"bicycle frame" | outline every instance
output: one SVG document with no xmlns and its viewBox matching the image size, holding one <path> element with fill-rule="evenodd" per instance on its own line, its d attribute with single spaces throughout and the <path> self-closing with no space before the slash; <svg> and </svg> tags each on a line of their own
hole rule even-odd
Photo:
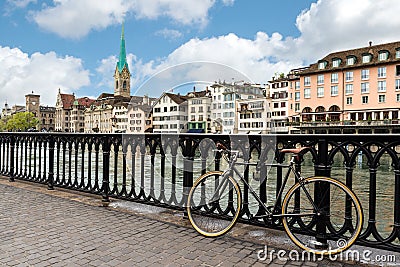
<svg viewBox="0 0 400 267">
<path fill-rule="evenodd" d="M 300 216 L 300 214 L 275 214 L 269 210 L 267 206 L 263 202 L 255 191 L 247 181 L 244 178 L 239 171 L 235 166 L 237 158 L 237 153 L 233 152 L 232 158 L 229 162 L 229 168 L 222 173 L 223 180 L 217 188 L 216 193 L 220 192 L 224 192 L 225 189 L 228 183 L 228 177 L 234 173 L 238 175 L 240 179 L 250 191 L 251 193 L 257 201 L 263 208 L 267 214 L 259 216 L 254 216 L 254 218 L 273 217 L 279 217 L 288 216 L 292 217 L 298 215 L 296 216 Z M 295 183 L 299 183 L 313 207 L 315 212 L 318 210 L 311 196 L 307 190 L 304 185 L 304 179 L 295 169 L 295 155 L 293 155 L 288 165 L 282 164 L 267 164 L 264 166 L 275 167 L 283 167 L 288 169 L 285 175 L 274 204 L 272 211 L 277 210 L 279 204 L 278 201 L 282 197 L 283 191 L 289 178 L 290 173 L 293 173 L 295 178 Z M 251 165 L 248 163 L 244 163 L 240 165 Z M 302 217 L 306 214 L 301 214 Z"/>
</svg>

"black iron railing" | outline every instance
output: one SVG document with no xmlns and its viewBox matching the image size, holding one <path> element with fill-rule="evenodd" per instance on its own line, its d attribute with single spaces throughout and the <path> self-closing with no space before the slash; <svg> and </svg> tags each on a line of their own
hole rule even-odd
<svg viewBox="0 0 400 267">
<path fill-rule="evenodd" d="M 337 178 L 353 189 L 362 202 L 365 219 L 364 229 L 357 242 L 368 246 L 400 251 L 400 135 L 231 135 L 183 134 L 179 135 L 159 134 L 126 135 L 122 134 L 64 134 L 22 133 L 0 133 L 0 174 L 8 176 L 11 182 L 17 179 L 47 184 L 48 189 L 59 187 L 101 195 L 104 202 L 109 202 L 110 197 L 140 202 L 177 209 L 184 209 L 188 193 L 195 179 L 209 170 L 223 170 L 225 164 L 220 155 L 214 151 L 216 142 L 221 142 L 233 149 L 242 150 L 244 162 L 265 162 L 282 163 L 289 158 L 279 153 L 279 149 L 301 146 L 308 146 L 312 148 L 304 157 L 302 167 L 304 176 L 319 175 Z M 258 188 L 259 195 L 265 203 L 273 199 L 282 181 L 282 167 L 271 170 L 262 163 L 260 173 L 267 179 L 254 180 L 252 176 L 255 166 L 242 164 L 245 179 Z M 241 217 L 242 222 L 265 225 L 272 228 L 282 228 L 279 221 L 266 222 L 251 218 L 260 211 L 246 188 L 241 187 L 244 201 Z"/>
</svg>

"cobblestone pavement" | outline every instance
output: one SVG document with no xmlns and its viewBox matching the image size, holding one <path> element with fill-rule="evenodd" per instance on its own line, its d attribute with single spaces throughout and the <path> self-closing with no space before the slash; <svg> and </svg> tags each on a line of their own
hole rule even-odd
<svg viewBox="0 0 400 267">
<path fill-rule="evenodd" d="M 214 239 L 205 238 L 196 233 L 193 229 L 183 226 L 157 220 L 145 216 L 89 204 L 59 196 L 55 193 L 44 193 L 45 187 L 38 185 L 28 185 L 24 187 L 42 187 L 42 192 L 16 186 L 22 182 L 11 183 L 7 184 L 3 181 L 0 185 L 0 266 L 200 266 L 303 266 L 351 266 L 343 263 L 327 261 L 307 262 L 283 262 L 276 259 L 271 262 L 269 259 L 262 261 L 257 258 L 258 251 L 263 248 L 259 244 L 226 236 Z M 60 192 L 60 189 L 48 192 Z"/>
</svg>

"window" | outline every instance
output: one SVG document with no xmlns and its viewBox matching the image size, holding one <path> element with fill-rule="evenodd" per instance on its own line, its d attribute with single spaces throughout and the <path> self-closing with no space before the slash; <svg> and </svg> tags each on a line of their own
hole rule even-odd
<svg viewBox="0 0 400 267">
<path fill-rule="evenodd" d="M 318 68 L 321 69 L 325 69 L 325 68 L 327 64 L 327 62 L 325 61 L 321 61 L 320 63 L 319 61 Z"/>
<path fill-rule="evenodd" d="M 295 101 L 301 100 L 300 99 L 300 92 L 296 92 L 295 95 Z"/>
<path fill-rule="evenodd" d="M 396 97 L 396 101 L 399 102 L 400 102 L 400 94 L 397 94 Z"/>
<path fill-rule="evenodd" d="M 348 71 L 347 73 L 346 71 L 346 82 L 350 82 L 354 80 L 353 79 L 354 73 L 352 71 Z"/>
<path fill-rule="evenodd" d="M 334 85 L 336 86 L 331 86 L 331 96 L 337 96 L 338 94 L 338 86 Z"/>
<path fill-rule="evenodd" d="M 363 69 L 361 72 L 361 79 L 364 80 L 368 80 L 369 78 L 369 69 Z"/>
<path fill-rule="evenodd" d="M 395 88 L 396 90 L 400 90 L 400 79 L 396 79 L 395 82 Z"/>
<path fill-rule="evenodd" d="M 304 98 L 310 98 L 311 96 L 311 89 L 309 88 L 305 88 L 304 91 Z"/>
<path fill-rule="evenodd" d="M 369 84 L 368 82 L 366 83 L 361 83 L 361 93 L 369 93 Z"/>
<path fill-rule="evenodd" d="M 362 63 L 369 63 L 371 60 L 371 55 L 370 54 L 366 54 L 362 56 Z"/>
<path fill-rule="evenodd" d="M 347 60 L 347 65 L 354 65 L 355 61 L 355 58 L 353 57 L 348 57 Z"/>
<path fill-rule="evenodd" d="M 345 93 L 346 95 L 351 94 L 353 94 L 353 84 L 346 84 Z"/>
<path fill-rule="evenodd" d="M 331 83 L 338 83 L 338 73 L 332 73 L 331 76 Z"/>
<path fill-rule="evenodd" d="M 324 97 L 324 87 L 318 87 L 317 90 L 317 97 Z"/>
<path fill-rule="evenodd" d="M 334 59 L 332 63 L 332 66 L 335 67 L 339 67 L 339 66 L 341 62 L 341 60 L 339 59 Z"/>
<path fill-rule="evenodd" d="M 400 65 L 396 65 L 396 76 L 400 76 Z"/>
<path fill-rule="evenodd" d="M 348 105 L 352 105 L 353 101 L 352 103 L 352 97 L 347 97 L 346 100 L 346 104 Z"/>
<path fill-rule="evenodd" d="M 300 111 L 300 103 L 295 103 L 295 111 Z"/>
<path fill-rule="evenodd" d="M 400 48 L 397 48 L 396 51 L 395 57 L 398 58 L 400 58 Z"/>
<path fill-rule="evenodd" d="M 318 75 L 317 80 L 317 84 L 319 85 L 324 84 L 324 75 Z"/>
<path fill-rule="evenodd" d="M 295 84 L 295 88 L 296 90 L 300 89 L 300 81 L 296 81 Z"/>
<path fill-rule="evenodd" d="M 368 96 L 362 96 L 362 104 L 368 104 Z"/>
<path fill-rule="evenodd" d="M 308 77 L 304 77 L 304 86 L 310 86 L 311 82 L 311 77 L 307 76 Z"/>
<path fill-rule="evenodd" d="M 279 107 L 279 103 L 274 103 L 274 108 L 278 108 Z"/>
<path fill-rule="evenodd" d="M 286 107 L 286 102 L 281 102 L 281 107 Z"/>
<path fill-rule="evenodd" d="M 378 102 L 380 103 L 384 103 L 386 99 L 386 96 L 384 95 L 378 95 Z"/>
<path fill-rule="evenodd" d="M 386 92 L 386 81 L 378 81 L 378 92 Z"/>
<path fill-rule="evenodd" d="M 195 107 L 191 107 L 191 113 L 195 113 L 196 111 L 195 112 Z"/>
<path fill-rule="evenodd" d="M 388 59 L 388 52 L 386 51 L 382 51 L 380 52 L 379 53 L 379 61 L 383 61 Z"/>
<path fill-rule="evenodd" d="M 385 78 L 386 76 L 386 67 L 379 67 L 378 70 L 378 78 Z"/>
</svg>

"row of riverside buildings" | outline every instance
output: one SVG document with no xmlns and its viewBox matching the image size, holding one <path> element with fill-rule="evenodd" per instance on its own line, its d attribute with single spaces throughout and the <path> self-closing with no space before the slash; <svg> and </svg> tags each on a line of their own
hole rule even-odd
<svg viewBox="0 0 400 267">
<path fill-rule="evenodd" d="M 40 106 L 40 96 L 33 93 L 26 95 L 26 105 L 9 108 L 7 104 L 2 111 L 2 117 L 16 112 L 25 111 L 33 112 L 40 122 L 39 130 L 67 132 L 136 133 L 152 132 L 157 133 L 218 133 L 235 134 L 260 133 L 264 134 L 273 133 L 333 134 L 374 133 L 400 133 L 400 42 L 374 45 L 370 42 L 366 47 L 331 53 L 309 66 L 291 70 L 289 73 L 275 76 L 266 84 L 250 84 L 242 82 L 215 82 L 199 91 L 197 87 L 184 95 L 165 92 L 158 99 L 145 96 L 130 96 L 130 85 L 131 75 L 126 58 L 124 31 L 122 28 L 119 59 L 114 72 L 114 94 L 102 93 L 96 100 L 85 97 L 78 98 L 73 94 L 63 94 L 59 89 L 55 108 Z"/>
</svg>

